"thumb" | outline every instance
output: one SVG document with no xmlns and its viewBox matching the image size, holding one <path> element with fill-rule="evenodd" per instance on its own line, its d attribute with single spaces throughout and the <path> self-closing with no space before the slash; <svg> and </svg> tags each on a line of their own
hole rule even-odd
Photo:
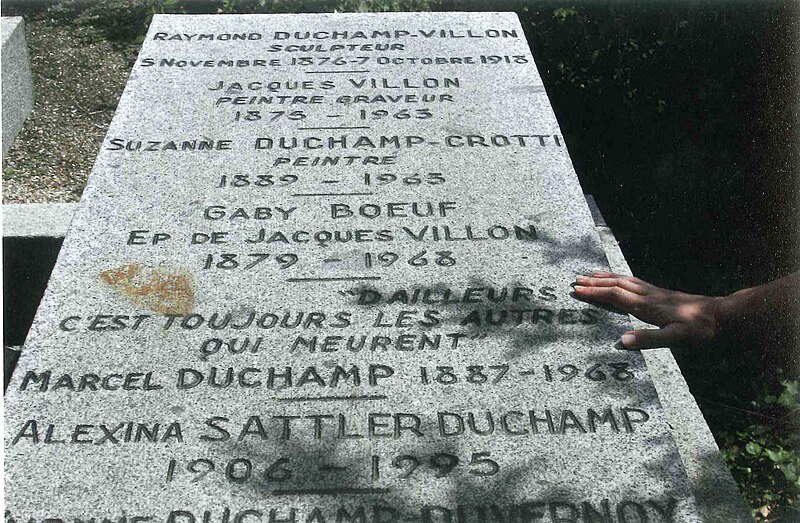
<svg viewBox="0 0 800 523">
<path fill-rule="evenodd" d="M 680 324 L 670 324 L 658 329 L 646 329 L 630 331 L 624 334 L 616 344 L 614 348 L 633 350 L 663 347 L 676 345 L 684 339 L 685 332 Z"/>
</svg>

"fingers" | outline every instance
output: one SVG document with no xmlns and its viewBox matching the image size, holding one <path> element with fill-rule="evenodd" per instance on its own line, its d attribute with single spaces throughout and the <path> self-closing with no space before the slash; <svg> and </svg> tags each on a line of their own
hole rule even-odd
<svg viewBox="0 0 800 523">
<path fill-rule="evenodd" d="M 631 277 L 617 274 L 605 271 L 593 271 L 592 277 L 597 278 L 617 278 L 626 279 L 630 281 L 634 282 L 644 287 L 655 287 L 647 282 L 636 277 Z"/>
<path fill-rule="evenodd" d="M 619 286 L 626 290 L 639 294 L 645 294 L 645 289 L 638 281 L 632 278 L 613 275 L 605 277 L 596 277 L 576 276 L 576 283 L 581 286 L 604 287 L 608 287 Z"/>
<path fill-rule="evenodd" d="M 597 287 L 576 285 L 574 288 L 575 295 L 586 300 L 595 301 L 611 305 L 625 312 L 632 312 L 641 304 L 642 296 L 636 293 L 619 286 L 607 287 Z"/>
<path fill-rule="evenodd" d="M 594 271 L 591 276 L 577 276 L 574 286 L 575 295 L 580 298 L 610 305 L 624 312 L 636 314 L 637 309 L 641 314 L 643 306 L 649 305 L 660 296 L 657 291 L 661 289 L 642 280 L 605 271 Z M 688 326 L 682 323 L 670 323 L 659 329 L 646 329 L 631 331 L 624 334 L 616 344 L 616 348 L 632 350 L 655 348 L 682 345 L 691 338 Z"/>
<path fill-rule="evenodd" d="M 678 324 L 670 324 L 660 329 L 648 329 L 629 331 L 622 336 L 615 346 L 615 348 L 633 350 L 666 347 L 679 345 L 683 343 L 686 337 L 685 326 Z"/>
</svg>

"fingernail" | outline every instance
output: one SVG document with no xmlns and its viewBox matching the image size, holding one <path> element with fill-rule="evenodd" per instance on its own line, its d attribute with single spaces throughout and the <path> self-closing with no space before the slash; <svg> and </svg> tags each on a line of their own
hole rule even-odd
<svg viewBox="0 0 800 523">
<path fill-rule="evenodd" d="M 629 333 L 625 333 L 627 334 L 622 335 L 620 339 L 615 343 L 614 348 L 620 350 L 627 350 L 631 348 L 635 344 L 636 340 L 635 335 Z"/>
<path fill-rule="evenodd" d="M 617 344 L 622 346 L 616 348 L 622 349 L 626 349 L 633 348 L 636 342 L 636 338 L 634 334 L 626 333 L 620 339 Z"/>
<path fill-rule="evenodd" d="M 585 276 L 577 276 L 576 279 L 576 283 L 581 284 L 588 283 L 589 277 Z"/>
</svg>

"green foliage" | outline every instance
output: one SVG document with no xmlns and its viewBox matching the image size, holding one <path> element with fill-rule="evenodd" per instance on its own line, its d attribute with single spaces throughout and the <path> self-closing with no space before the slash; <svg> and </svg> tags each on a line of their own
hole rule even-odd
<svg viewBox="0 0 800 523">
<path fill-rule="evenodd" d="M 248 13 L 289 13 L 312 12 L 380 12 L 403 11 L 426 11 L 430 9 L 431 2 L 427 0 L 293 0 L 222 0 L 218 12 L 227 14 Z"/>
<path fill-rule="evenodd" d="M 752 412 L 758 414 L 763 421 L 748 425 L 737 431 L 724 433 L 721 438 L 723 454 L 743 494 L 750 501 L 754 516 L 759 521 L 794 520 L 800 516 L 798 501 L 800 497 L 800 438 L 798 418 L 800 411 L 800 380 L 781 379 L 778 393 L 766 393 L 751 404 Z"/>
<path fill-rule="evenodd" d="M 292 13 L 319 12 L 333 12 L 335 2 L 327 0 L 222 0 L 217 12 L 221 14 L 269 14 Z"/>
<path fill-rule="evenodd" d="M 106 39 L 121 45 L 141 44 L 154 14 L 254 14 L 318 12 L 375 12 L 398 11 L 429 11 L 432 6 L 432 0 L 108 0 L 101 2 L 86 0 L 61 0 L 52 3 L 45 11 L 26 13 L 35 16 L 44 16 L 56 23 L 77 24 L 94 28 L 96 37 Z"/>
<path fill-rule="evenodd" d="M 47 12 L 47 16 L 55 23 L 76 24 L 95 28 L 97 36 L 114 42 L 127 41 L 133 41 L 145 33 L 152 13 L 161 0 L 112 0 L 102 3 L 94 3 L 83 0 L 63 0 L 50 7 Z"/>
<path fill-rule="evenodd" d="M 337 10 L 344 12 L 383 12 L 406 11 L 428 11 L 431 7 L 431 2 L 427 0 L 339 0 Z"/>
</svg>

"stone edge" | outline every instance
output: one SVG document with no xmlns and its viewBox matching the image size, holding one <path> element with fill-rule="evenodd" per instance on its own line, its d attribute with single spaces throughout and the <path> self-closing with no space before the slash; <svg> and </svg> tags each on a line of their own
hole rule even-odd
<svg viewBox="0 0 800 523">
<path fill-rule="evenodd" d="M 678 448 L 680 457 L 689 478 L 691 488 L 704 521 L 712 522 L 753 523 L 753 519 L 722 456 L 711 432 L 670 350 L 670 348 L 642 350 L 647 367 L 668 420 L 670 430 Z M 611 229 L 607 226 L 592 196 L 585 195 L 592 214 L 601 243 L 613 272 L 621 275 L 634 276 Z M 655 327 L 630 316 L 631 323 L 635 329 Z"/>
<path fill-rule="evenodd" d="M 0 24 L 2 31 L 0 38 L 3 53 L 8 58 L 9 54 L 20 61 L 23 65 L 23 69 L 18 72 L 18 81 L 13 84 L 3 81 L 2 86 L 3 91 L 9 88 L 14 92 L 10 94 L 19 94 L 22 98 L 16 103 L 19 108 L 19 112 L 3 111 L 2 148 L 3 155 L 5 155 L 22 129 L 25 121 L 33 109 L 34 105 L 34 91 L 33 80 L 25 33 L 25 23 L 23 17 L 0 17 Z M 2 70 L 4 78 L 10 71 Z M 30 95 L 25 95 L 26 90 Z"/>
<path fill-rule="evenodd" d="M 34 203 L 30 204 L 2 204 L 2 220 L 3 238 L 13 237 L 26 238 L 44 237 L 55 238 L 63 238 L 66 234 L 74 214 L 78 210 L 79 203 L 55 203 L 43 204 Z"/>
</svg>

